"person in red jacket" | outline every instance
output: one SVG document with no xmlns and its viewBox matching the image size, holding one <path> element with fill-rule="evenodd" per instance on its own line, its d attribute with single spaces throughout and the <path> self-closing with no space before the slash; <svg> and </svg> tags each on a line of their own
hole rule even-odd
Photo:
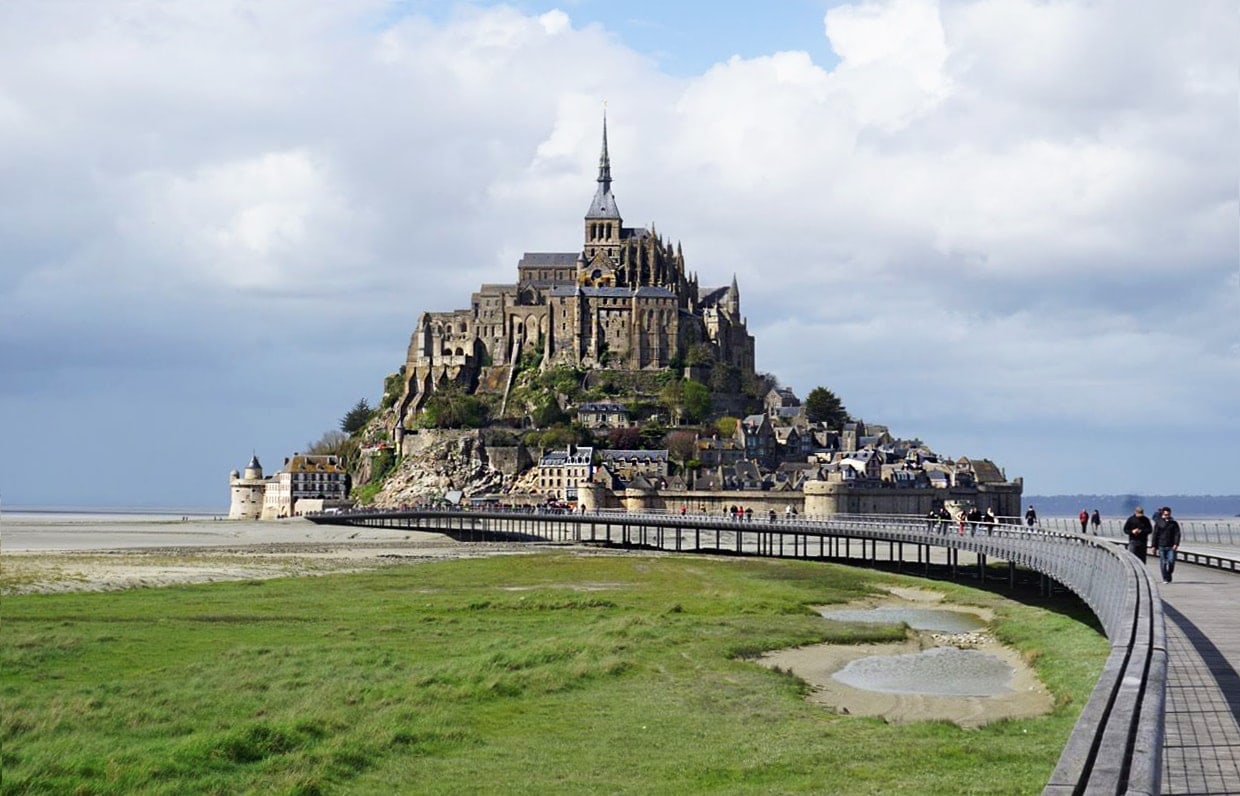
<svg viewBox="0 0 1240 796">
<path fill-rule="evenodd" d="M 1087 532 L 1090 515 L 1086 509 L 1082 509 L 1079 514 L 1078 517 L 1081 527 L 1082 534 L 1086 534 Z"/>
</svg>

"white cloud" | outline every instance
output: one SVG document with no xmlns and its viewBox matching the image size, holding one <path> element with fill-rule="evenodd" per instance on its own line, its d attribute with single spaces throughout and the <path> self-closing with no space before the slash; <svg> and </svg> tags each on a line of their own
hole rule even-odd
<svg viewBox="0 0 1240 796">
<path fill-rule="evenodd" d="M 186 176 L 156 173 L 136 175 L 136 215 L 120 220 L 121 230 L 134 250 L 157 250 L 170 268 L 162 273 L 166 279 L 174 269 L 184 269 L 179 277 L 208 289 L 305 289 L 326 281 L 341 265 L 340 245 L 357 228 L 351 213 L 320 166 L 304 149 L 264 153 L 235 162 L 210 164 Z"/>
<path fill-rule="evenodd" d="M 876 127 L 888 131 L 902 128 L 913 118 L 929 111 L 953 91 L 945 70 L 948 50 L 937 2 L 933 0 L 894 0 L 839 6 L 826 13 L 825 32 L 841 61 L 830 78 L 836 101 L 847 103 L 858 125 Z"/>
</svg>

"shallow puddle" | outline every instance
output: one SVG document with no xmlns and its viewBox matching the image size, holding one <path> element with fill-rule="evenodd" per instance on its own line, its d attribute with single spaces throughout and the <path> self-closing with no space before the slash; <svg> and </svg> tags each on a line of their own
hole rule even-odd
<svg viewBox="0 0 1240 796">
<path fill-rule="evenodd" d="M 1014 670 L 1012 666 L 995 655 L 975 650 L 964 650 L 951 647 L 935 647 L 915 654 L 869 656 L 851 661 L 833 675 L 834 679 L 855 688 L 883 693 L 914 694 L 933 696 L 994 696 L 1010 692 Z"/>
</svg>

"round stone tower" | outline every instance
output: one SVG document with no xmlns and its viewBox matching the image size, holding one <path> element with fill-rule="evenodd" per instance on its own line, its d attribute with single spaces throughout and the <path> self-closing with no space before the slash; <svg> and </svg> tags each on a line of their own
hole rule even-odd
<svg viewBox="0 0 1240 796">
<path fill-rule="evenodd" d="M 847 489 L 847 484 L 818 480 L 804 482 L 803 491 L 805 496 L 804 513 L 807 517 L 828 516 L 842 512 L 841 498 Z"/>
<path fill-rule="evenodd" d="M 229 519 L 260 519 L 264 501 L 266 482 L 263 476 L 262 466 L 254 454 L 241 475 L 234 469 L 230 474 L 230 489 L 231 497 Z"/>
</svg>

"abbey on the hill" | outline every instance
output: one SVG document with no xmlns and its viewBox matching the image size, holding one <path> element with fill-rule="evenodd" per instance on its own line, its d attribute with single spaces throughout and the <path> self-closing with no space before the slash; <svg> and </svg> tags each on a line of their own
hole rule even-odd
<svg viewBox="0 0 1240 796">
<path fill-rule="evenodd" d="M 605 367 L 623 370 L 658 370 L 683 360 L 690 348 L 698 344 L 709 346 L 712 359 L 752 376 L 754 369 L 754 341 L 741 314 L 739 290 L 734 276 L 728 287 L 703 288 L 686 269 L 682 249 L 649 229 L 625 227 L 613 194 L 605 117 L 596 191 L 584 218 L 584 246 L 577 252 L 526 252 L 518 264 L 517 283 L 483 285 L 465 310 L 422 313 L 413 332 L 405 366 L 405 393 L 399 405 L 397 429 L 409 423 L 433 391 L 451 383 L 475 390 L 481 382 L 499 390 L 525 352 L 541 354 L 543 367 L 563 364 L 583 368 Z"/>
</svg>

